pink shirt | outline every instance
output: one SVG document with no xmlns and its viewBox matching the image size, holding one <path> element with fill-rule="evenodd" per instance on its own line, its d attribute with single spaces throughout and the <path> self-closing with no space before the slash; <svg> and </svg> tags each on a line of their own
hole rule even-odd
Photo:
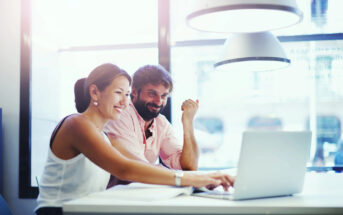
<svg viewBox="0 0 343 215">
<path fill-rule="evenodd" d="M 176 137 L 170 123 L 164 116 L 160 114 L 154 119 L 152 124 L 149 129 L 152 134 L 147 140 L 145 137 L 144 126 L 145 122 L 135 109 L 134 105 L 130 102 L 127 108 L 122 113 L 119 120 L 110 120 L 105 127 L 104 131 L 112 134 L 121 141 L 126 144 L 128 150 L 137 156 L 143 161 L 154 165 L 160 156 L 164 163 L 168 166 L 174 169 L 181 169 L 180 158 L 182 150 L 182 146 Z"/>
</svg>

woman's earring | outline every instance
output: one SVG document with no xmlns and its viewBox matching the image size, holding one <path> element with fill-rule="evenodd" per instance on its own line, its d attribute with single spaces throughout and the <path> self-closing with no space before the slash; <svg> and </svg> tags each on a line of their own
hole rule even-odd
<svg viewBox="0 0 343 215">
<path fill-rule="evenodd" d="M 94 101 L 93 104 L 94 106 L 98 106 L 98 102 L 96 101 Z"/>
</svg>

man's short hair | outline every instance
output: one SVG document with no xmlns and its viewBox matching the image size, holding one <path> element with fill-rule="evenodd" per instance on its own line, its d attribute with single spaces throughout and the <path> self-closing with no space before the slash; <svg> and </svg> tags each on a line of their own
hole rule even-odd
<svg viewBox="0 0 343 215">
<path fill-rule="evenodd" d="M 162 66 L 158 65 L 146 65 L 141 67 L 135 72 L 133 76 L 132 85 L 137 91 L 141 90 L 144 85 L 150 84 L 155 85 L 162 84 L 167 88 L 168 88 L 171 93 L 173 89 L 173 82 L 171 77 L 169 73 Z"/>
</svg>

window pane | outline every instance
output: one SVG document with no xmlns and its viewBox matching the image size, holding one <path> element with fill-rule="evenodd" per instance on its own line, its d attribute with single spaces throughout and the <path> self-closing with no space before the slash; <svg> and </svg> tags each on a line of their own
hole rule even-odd
<svg viewBox="0 0 343 215">
<path fill-rule="evenodd" d="M 289 28 L 282 29 L 275 31 L 275 35 L 299 35 L 318 34 L 343 33 L 343 23 L 341 22 L 339 17 L 342 17 L 341 10 L 343 6 L 343 1 L 337 0 L 298 0 L 297 2 L 298 6 L 303 13 L 304 14 L 302 22 Z"/>
<path fill-rule="evenodd" d="M 42 42 L 46 43 L 50 42 L 59 48 L 65 48 L 77 46 L 88 46 L 113 44 L 136 43 L 157 42 L 157 25 L 158 21 L 157 0 L 147 0 L 143 1 L 137 0 L 66 0 L 53 1 L 41 0 L 33 0 L 33 11 L 32 15 L 33 23 L 32 25 L 33 31 L 32 37 L 34 42 L 38 43 Z"/>
<path fill-rule="evenodd" d="M 343 118 L 342 110 L 343 100 L 342 74 L 343 66 L 343 41 L 334 41 L 290 42 L 282 44 L 288 56 L 292 61 L 291 66 L 283 70 L 260 72 L 224 72 L 214 71 L 213 65 L 220 53 L 222 46 L 195 46 L 173 47 L 171 72 L 175 81 L 175 90 L 173 94 L 173 101 L 172 112 L 174 125 L 181 131 L 181 117 L 180 106 L 183 100 L 189 98 L 200 100 L 200 106 L 195 121 L 195 134 L 201 148 L 200 167 L 224 167 L 235 166 L 239 155 L 242 134 L 244 130 L 258 129 L 298 131 L 311 129 L 313 133 L 311 156 L 314 165 L 334 165 L 334 159 L 341 144 L 341 131 L 340 122 Z"/>
<path fill-rule="evenodd" d="M 74 100 L 74 83 L 80 78 L 87 77 L 91 70 L 103 63 L 113 63 L 124 69 L 130 74 L 144 64 L 158 64 L 157 33 L 157 0 L 142 1 L 138 0 L 128 0 L 124 1 L 112 0 L 53 1 L 33 0 L 32 39 L 31 107 L 31 186 L 36 186 L 36 176 L 40 176 L 47 156 L 50 136 L 57 123 L 65 116 L 76 112 Z"/>
</svg>

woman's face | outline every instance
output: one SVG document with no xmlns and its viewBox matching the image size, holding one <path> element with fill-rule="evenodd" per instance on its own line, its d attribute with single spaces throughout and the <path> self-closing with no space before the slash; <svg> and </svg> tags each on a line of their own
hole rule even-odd
<svg viewBox="0 0 343 215">
<path fill-rule="evenodd" d="M 111 84 L 104 89 L 100 94 L 99 100 L 98 100 L 100 111 L 104 118 L 109 119 L 115 120 L 119 119 L 120 115 L 124 108 L 126 108 L 128 104 L 128 101 L 130 93 L 130 85 L 128 79 L 124 76 L 118 76 L 113 80 Z"/>
</svg>

